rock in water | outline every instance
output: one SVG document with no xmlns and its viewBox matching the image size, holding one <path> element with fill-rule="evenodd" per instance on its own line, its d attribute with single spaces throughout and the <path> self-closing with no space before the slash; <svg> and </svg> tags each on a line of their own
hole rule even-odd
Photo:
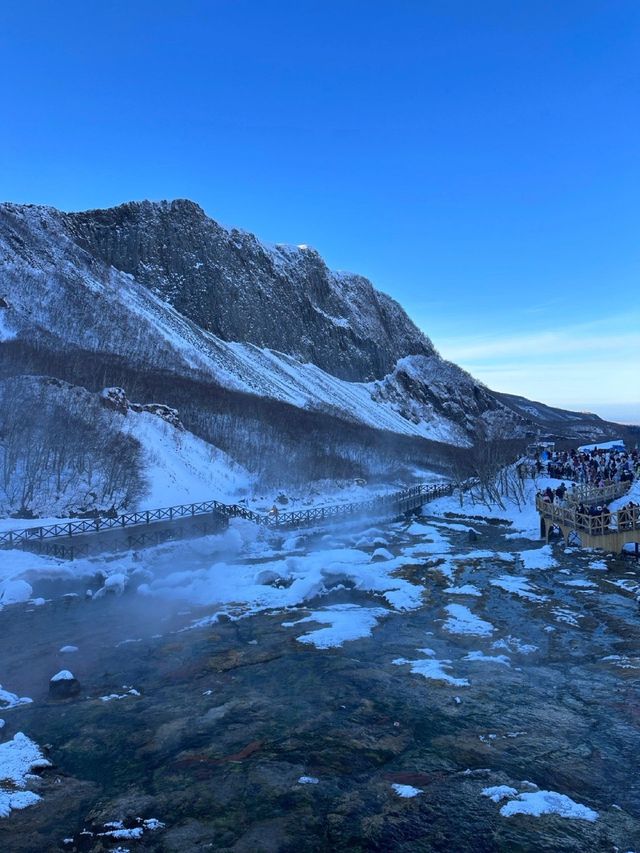
<svg viewBox="0 0 640 853">
<path fill-rule="evenodd" d="M 62 670 L 51 678 L 49 686 L 49 694 L 52 698 L 59 699 L 65 699 L 77 695 L 80 691 L 80 683 L 69 670 Z"/>
</svg>

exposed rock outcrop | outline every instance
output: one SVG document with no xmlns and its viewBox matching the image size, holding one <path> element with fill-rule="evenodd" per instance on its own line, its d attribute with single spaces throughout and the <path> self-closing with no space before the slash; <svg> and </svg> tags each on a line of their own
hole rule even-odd
<svg viewBox="0 0 640 853">
<path fill-rule="evenodd" d="M 192 321 L 226 341 L 244 341 L 286 353 L 302 361 L 312 362 L 332 375 L 355 381 L 379 379 L 392 370 L 398 358 L 408 355 L 433 355 L 434 347 L 395 301 L 379 291 L 363 276 L 332 272 L 313 248 L 280 245 L 267 246 L 250 233 L 236 229 L 227 229 L 210 219 L 199 206 L 185 199 L 168 202 L 127 203 L 116 208 L 64 215 L 69 230 L 91 254 L 122 271 L 130 273 Z"/>
</svg>

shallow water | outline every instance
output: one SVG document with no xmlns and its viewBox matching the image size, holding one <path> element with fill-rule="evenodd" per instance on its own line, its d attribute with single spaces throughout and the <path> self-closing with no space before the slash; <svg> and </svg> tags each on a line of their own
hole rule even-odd
<svg viewBox="0 0 640 853">
<path fill-rule="evenodd" d="M 234 851 L 614 851 L 640 847 L 640 786 L 637 758 L 640 754 L 639 625 L 634 593 L 611 582 L 639 582 L 634 564 L 611 560 L 607 572 L 588 568 L 594 554 L 556 550 L 557 567 L 523 570 L 508 554 L 540 544 L 502 538 L 506 529 L 474 521 L 480 541 L 470 544 L 464 531 L 438 528 L 455 549 L 439 568 L 437 553 L 407 559 L 398 574 L 424 588 L 422 607 L 397 613 L 381 595 L 344 585 L 295 609 L 273 611 L 182 631 L 217 609 L 126 594 L 85 600 L 86 583 L 34 583 L 34 594 L 50 599 L 44 606 L 16 605 L 0 612 L 2 646 L 0 684 L 34 703 L 4 712 L 3 741 L 22 730 L 44 748 L 53 764 L 34 785 L 43 801 L 0 821 L 0 849 L 15 851 L 81 850 Z M 326 650 L 296 640 L 324 626 L 307 623 L 283 627 L 331 604 L 386 610 L 370 634 Z M 539 789 L 559 792 L 599 813 L 595 822 L 553 815 L 506 817 L 482 789 L 501 784 L 523 792 Z M 376 523 L 394 557 L 422 543 L 435 529 Z M 79 697 L 57 702 L 48 698 L 48 678 L 61 668 L 70 668 L 83 685 Z M 103 835 L 105 822 L 123 820 L 125 828 L 140 827 L 135 818 L 160 820 L 166 825 L 125 841 Z M 529 600 L 489 582 L 514 574 L 527 578 L 537 600 Z M 468 686 L 429 679 L 411 671 L 415 661 L 440 661 L 441 671 Z M 451 604 L 471 630 L 480 630 L 474 616 L 494 627 L 488 634 L 451 633 Z M 334 535 L 336 549 L 362 537 L 344 529 Z M 457 595 L 446 588 L 475 585 L 481 596 Z M 401 799 L 391 785 L 411 785 L 419 794 Z M 72 643 L 80 648 L 75 654 L 59 654 L 59 647 Z M 474 559 L 477 549 L 502 555 Z M 580 577 L 595 587 L 567 586 Z M 104 702 L 99 698 L 113 693 L 124 697 Z"/>
</svg>

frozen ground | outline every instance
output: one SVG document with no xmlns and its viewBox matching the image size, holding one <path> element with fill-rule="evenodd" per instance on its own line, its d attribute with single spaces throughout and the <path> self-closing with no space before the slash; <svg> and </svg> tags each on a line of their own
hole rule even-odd
<svg viewBox="0 0 640 853">
<path fill-rule="evenodd" d="M 15 600 L 0 606 L 0 630 L 4 639 L 0 697 L 0 790 L 15 803 L 0 824 L 0 850 L 77 849 L 85 827 L 87 850 L 126 848 L 174 850 L 295 850 L 356 849 L 526 851 L 634 850 L 640 838 L 640 790 L 630 757 L 640 750 L 638 671 L 637 565 L 588 552 L 545 545 L 522 536 L 532 527 L 529 510 L 462 507 L 455 498 L 428 505 L 425 517 L 276 534 L 236 520 L 224 535 L 170 544 L 123 557 L 65 564 L 20 553 L 0 552 L 0 576 Z M 48 698 L 49 678 L 69 667 L 83 688 L 77 697 L 57 702 Z M 17 734 L 29 739 L 36 763 L 10 784 Z M 490 524 L 493 515 L 511 523 Z"/>
</svg>

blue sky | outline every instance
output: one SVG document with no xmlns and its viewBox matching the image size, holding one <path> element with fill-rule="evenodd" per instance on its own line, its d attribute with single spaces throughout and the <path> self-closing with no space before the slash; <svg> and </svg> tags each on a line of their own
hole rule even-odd
<svg viewBox="0 0 640 853">
<path fill-rule="evenodd" d="M 341 0 L 162 2 L 23 2 L 0 8 L 0 197 L 15 201 L 45 203 L 68 209 L 109 206 L 130 199 L 188 197 L 198 201 L 213 218 L 254 231 L 266 241 L 313 244 L 333 267 L 361 272 L 399 300 L 445 356 L 456 360 L 492 387 L 556 404 L 594 409 L 640 405 L 639 201 L 640 197 L 640 3 L 623 0 L 441 0 Z"/>
</svg>

